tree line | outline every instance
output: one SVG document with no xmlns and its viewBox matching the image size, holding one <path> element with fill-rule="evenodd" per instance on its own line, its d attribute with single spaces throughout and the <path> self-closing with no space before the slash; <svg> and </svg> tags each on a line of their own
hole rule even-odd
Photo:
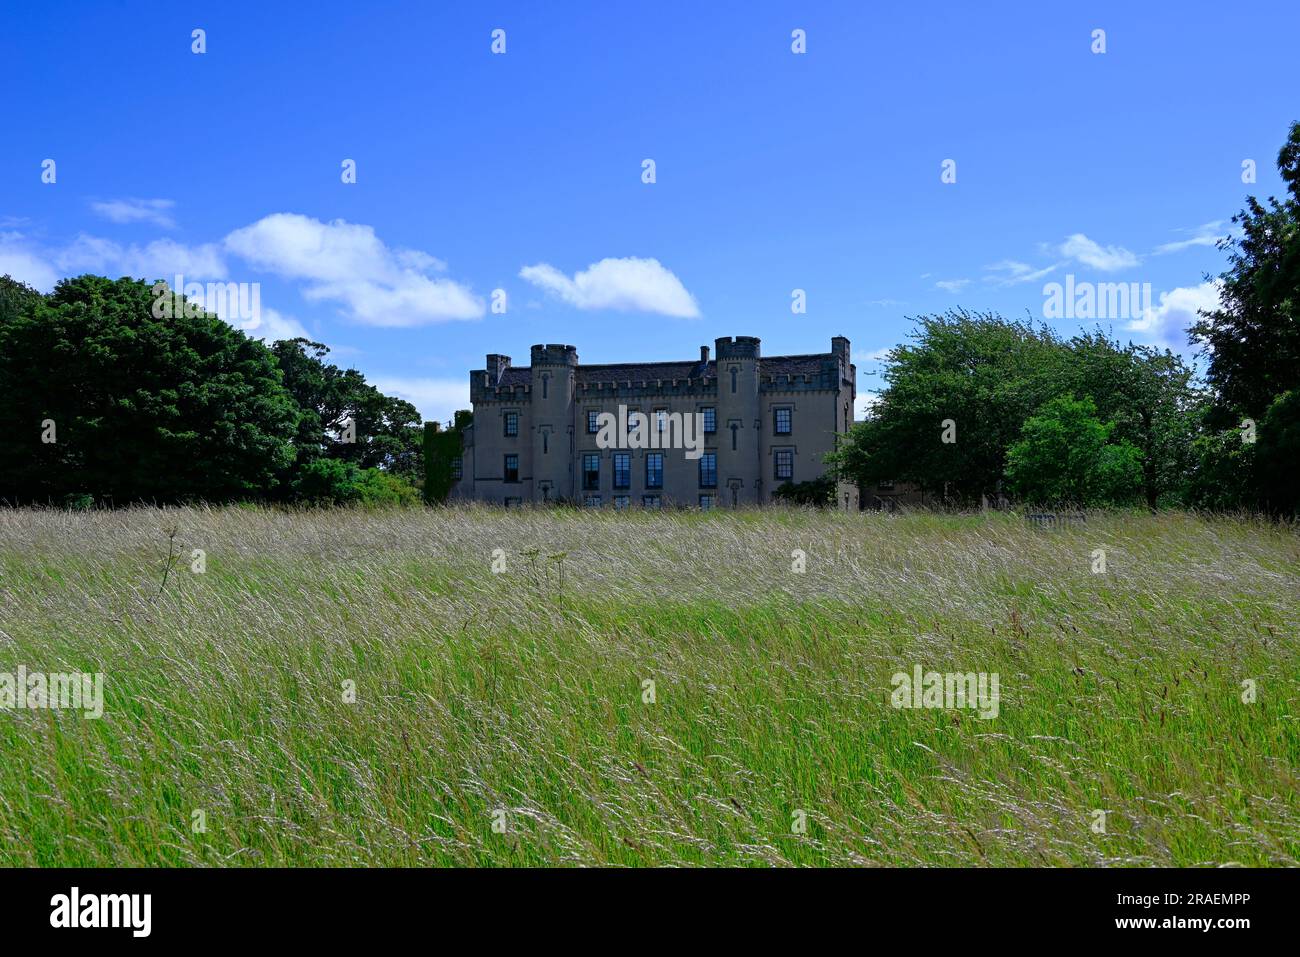
<svg viewBox="0 0 1300 957">
<path fill-rule="evenodd" d="M 1252 197 L 1233 219 L 1235 232 L 1219 246 L 1228 253 L 1229 268 L 1219 277 L 1221 307 L 1203 315 L 1188 333 L 1209 364 L 1202 380 L 1173 352 L 1114 340 L 1099 329 L 1064 339 L 1046 326 L 961 310 L 916 318 L 912 341 L 889 350 L 883 375 L 885 387 L 865 420 L 856 424 L 829 460 L 840 477 L 869 489 L 881 481 L 908 482 L 958 506 L 1003 496 L 1033 505 L 1132 505 L 1256 510 L 1293 515 L 1300 504 L 1300 186 L 1300 123 L 1295 123 L 1277 161 L 1288 195 L 1261 202 Z"/>
<path fill-rule="evenodd" d="M 177 308 L 166 318 L 154 315 L 155 287 L 140 280 L 85 275 L 61 281 L 48 296 L 8 277 L 0 277 L 0 502 L 68 506 L 207 501 L 416 502 L 423 471 L 421 417 L 409 402 L 382 394 L 358 372 L 328 363 L 326 346 L 302 338 L 266 345 L 200 308 Z"/>
</svg>

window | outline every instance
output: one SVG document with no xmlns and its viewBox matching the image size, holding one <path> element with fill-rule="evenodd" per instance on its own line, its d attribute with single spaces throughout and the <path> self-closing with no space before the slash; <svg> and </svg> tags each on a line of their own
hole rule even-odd
<svg viewBox="0 0 1300 957">
<path fill-rule="evenodd" d="M 663 487 L 663 454 L 659 452 L 654 452 L 646 454 L 646 479 L 645 486 L 649 489 L 657 489 Z"/>
<path fill-rule="evenodd" d="M 518 497 L 505 497 L 504 501 L 504 505 L 506 508 L 515 507 L 519 507 L 522 503 L 522 499 Z"/>
<path fill-rule="evenodd" d="M 631 435 L 639 436 L 633 445 L 639 445 L 643 440 L 641 431 L 644 418 L 636 407 L 630 407 L 627 411 L 627 425 L 629 436 L 629 443 L 632 443 Z"/>
<path fill-rule="evenodd" d="M 618 489 L 630 489 L 630 453 L 623 452 L 613 454 L 613 488 Z"/>
<path fill-rule="evenodd" d="M 588 410 L 587 415 L 587 434 L 596 434 L 599 430 L 598 422 L 599 418 L 599 410 Z"/>
<path fill-rule="evenodd" d="M 619 510 L 628 508 L 630 505 L 630 497 L 626 495 L 617 495 L 613 497 L 613 502 L 614 508 Z"/>
<path fill-rule="evenodd" d="M 517 483 L 519 480 L 518 464 L 519 458 L 518 454 L 506 454 L 504 457 L 504 481 L 508 483 Z"/>
<path fill-rule="evenodd" d="M 878 491 L 893 491 L 895 486 L 895 482 L 891 481 L 882 481 L 878 483 Z"/>
<path fill-rule="evenodd" d="M 664 431 L 667 423 L 667 416 L 668 414 L 666 409 L 655 409 L 654 416 L 657 431 L 661 436 Z"/>
<path fill-rule="evenodd" d="M 542 378 L 542 399 L 547 399 L 548 395 L 549 375 L 543 373 Z"/>
<path fill-rule="evenodd" d="M 774 433 L 780 435 L 787 435 L 791 433 L 792 415 L 792 409 L 787 407 L 774 408 Z"/>
<path fill-rule="evenodd" d="M 463 476 L 463 461 L 462 457 L 454 457 L 451 462 L 451 468 L 452 478 L 455 480 L 460 480 Z"/>
<path fill-rule="evenodd" d="M 716 452 L 706 452 L 701 455 L 699 462 L 699 484 L 701 488 L 717 488 L 717 473 Z"/>
<path fill-rule="evenodd" d="M 716 411 L 715 407 L 705 407 L 701 410 L 703 417 L 703 431 L 706 433 L 716 433 Z"/>
<path fill-rule="evenodd" d="M 584 507 L 595 507 L 597 508 L 601 506 L 601 495 L 586 495 L 584 498 Z"/>
<path fill-rule="evenodd" d="M 583 457 L 583 489 L 598 489 L 600 474 L 600 457 L 598 453 L 585 453 Z"/>
<path fill-rule="evenodd" d="M 710 510 L 714 507 L 715 501 L 714 495 L 710 494 L 701 494 L 699 497 L 699 508 L 702 510 Z"/>
<path fill-rule="evenodd" d="M 738 372 L 737 368 L 733 367 L 730 370 L 731 390 L 732 394 L 737 392 L 737 376 Z"/>
<path fill-rule="evenodd" d="M 549 431 L 542 431 L 543 445 L 543 453 L 548 455 L 549 451 Z"/>
<path fill-rule="evenodd" d="M 661 507 L 661 496 L 657 495 L 643 495 L 642 500 L 643 507 L 657 509 Z"/>
<path fill-rule="evenodd" d="M 777 449 L 774 453 L 775 468 L 774 477 L 778 480 L 790 480 L 793 476 L 793 469 L 794 451 L 791 449 Z"/>
<path fill-rule="evenodd" d="M 515 411 L 508 411 L 503 414 L 504 435 L 509 437 L 518 435 L 518 419 L 519 413 Z"/>
</svg>

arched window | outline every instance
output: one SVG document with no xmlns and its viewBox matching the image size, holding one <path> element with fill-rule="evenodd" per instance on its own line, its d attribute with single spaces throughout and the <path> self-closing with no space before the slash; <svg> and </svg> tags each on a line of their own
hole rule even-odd
<svg viewBox="0 0 1300 957">
<path fill-rule="evenodd" d="M 733 394 L 737 392 L 737 369 L 733 366 L 730 370 L 731 386 L 731 391 Z"/>
<path fill-rule="evenodd" d="M 546 399 L 548 395 L 548 391 L 549 375 L 545 374 L 542 377 L 542 398 Z"/>
</svg>

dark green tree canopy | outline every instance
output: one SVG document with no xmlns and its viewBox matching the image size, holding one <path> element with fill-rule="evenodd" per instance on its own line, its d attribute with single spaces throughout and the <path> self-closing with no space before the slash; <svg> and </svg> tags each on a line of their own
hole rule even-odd
<svg viewBox="0 0 1300 957">
<path fill-rule="evenodd" d="M 1204 316 L 1191 330 L 1191 339 L 1204 347 L 1209 357 L 1208 380 L 1217 392 L 1224 410 L 1223 422 L 1232 415 L 1262 417 L 1277 395 L 1300 386 L 1300 122 L 1291 125 L 1288 140 L 1279 153 L 1278 167 L 1290 195 L 1280 201 L 1271 196 L 1265 204 L 1248 196 L 1247 208 L 1232 218 L 1240 234 L 1220 244 L 1229 254 L 1230 269 L 1222 275 L 1221 308 Z"/>
<path fill-rule="evenodd" d="M 293 460 L 292 434 L 298 412 L 268 349 L 209 313 L 156 319 L 152 286 L 141 281 L 85 276 L 59 282 L 53 293 L 5 313 L 0 329 L 0 495 L 10 500 L 57 501 L 79 493 L 119 503 L 142 500 L 171 501 L 181 497 L 221 500 L 261 494 Z"/>
<path fill-rule="evenodd" d="M 283 498 L 348 501 L 409 501 L 421 466 L 419 414 L 410 403 L 381 394 L 358 373 L 325 363 L 326 347 L 300 339 L 268 347 L 200 309 L 156 309 L 155 288 L 141 281 L 87 276 L 61 281 L 48 297 L 6 277 L 0 278 L 0 500 L 57 504 L 84 499 L 114 503 Z M 306 470 L 318 460 L 337 461 L 342 468 Z M 354 422 L 356 442 L 343 441 L 344 424 Z"/>
</svg>

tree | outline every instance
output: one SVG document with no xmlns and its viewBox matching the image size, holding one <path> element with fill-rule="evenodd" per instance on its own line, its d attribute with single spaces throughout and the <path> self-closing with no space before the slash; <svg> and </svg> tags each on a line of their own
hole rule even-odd
<svg viewBox="0 0 1300 957">
<path fill-rule="evenodd" d="M 996 491 L 1004 473 L 1006 451 L 1030 412 L 1054 393 L 1066 355 L 1065 345 L 1048 329 L 1004 320 L 1000 316 L 955 310 L 942 315 L 916 317 L 915 344 L 896 346 L 890 353 L 885 374 L 886 387 L 868 422 L 856 424 L 829 460 L 846 480 L 868 483 L 890 480 L 906 481 L 966 502 Z"/>
<path fill-rule="evenodd" d="M 1060 369 L 1059 389 L 1093 399 L 1100 419 L 1115 423 L 1115 439 L 1128 441 L 1141 451 L 1141 491 L 1147 506 L 1154 509 L 1161 500 L 1174 500 L 1183 494 L 1190 461 L 1191 444 L 1197 428 L 1197 410 L 1205 398 L 1203 392 L 1192 384 L 1193 372 L 1171 351 L 1130 343 L 1123 347 L 1099 331 L 1077 335 L 1068 344 L 1070 358 Z"/>
<path fill-rule="evenodd" d="M 298 413 L 269 349 L 216 317 L 201 311 L 166 319 L 155 315 L 153 288 L 142 281 L 85 276 L 61 281 L 50 296 L 33 298 L 7 284 L 6 306 L 0 309 L 0 459 L 0 498 L 56 503 L 78 494 L 121 503 L 141 500 L 168 501 L 190 498 L 224 500 L 262 494 L 293 459 L 293 432 Z"/>
<path fill-rule="evenodd" d="M 1256 475 L 1262 507 L 1276 514 L 1292 514 L 1300 510 L 1300 475 L 1296 474 L 1300 462 L 1300 389 L 1286 391 L 1272 402 L 1258 428 L 1256 455 Z"/>
<path fill-rule="evenodd" d="M 1023 424 L 1020 437 L 1007 451 L 1007 480 L 1013 491 L 1028 503 L 1044 505 L 1073 505 L 1084 507 L 1106 504 L 1121 504 L 1134 498 L 1141 483 L 1141 451 L 1127 440 L 1112 441 L 1115 423 L 1099 421 L 1095 403 L 1089 398 L 1078 399 L 1068 394 L 1048 401 Z"/>
<path fill-rule="evenodd" d="M 368 383 L 358 370 L 344 370 L 324 360 L 330 350 L 323 344 L 299 338 L 277 342 L 271 348 L 284 375 L 284 383 L 302 412 L 295 428 L 296 469 L 324 456 L 350 462 L 361 468 L 381 468 L 414 483 L 423 480 L 421 415 L 411 403 L 385 395 Z"/>
<path fill-rule="evenodd" d="M 1278 154 L 1278 167 L 1290 195 L 1282 201 L 1270 197 L 1265 205 L 1252 196 L 1247 198 L 1247 208 L 1232 218 L 1239 234 L 1219 244 L 1229 253 L 1230 269 L 1221 275 L 1221 308 L 1204 315 L 1190 330 L 1191 340 L 1200 344 L 1208 354 L 1207 378 L 1221 401 L 1220 425 L 1230 417 L 1262 417 L 1277 395 L 1300 386 L 1300 122 L 1292 124 L 1287 142 Z"/>
<path fill-rule="evenodd" d="M 421 499 L 418 490 L 400 477 L 374 468 L 360 469 L 355 463 L 333 458 L 319 458 L 306 464 L 299 472 L 294 481 L 293 491 L 297 498 L 316 504 L 413 505 Z"/>
</svg>

